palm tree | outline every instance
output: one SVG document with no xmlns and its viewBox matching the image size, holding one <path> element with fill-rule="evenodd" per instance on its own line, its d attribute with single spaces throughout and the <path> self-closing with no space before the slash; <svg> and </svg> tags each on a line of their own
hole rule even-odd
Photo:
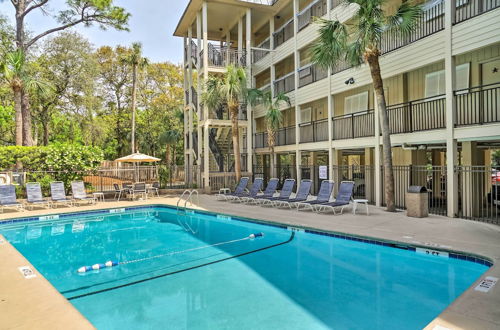
<svg viewBox="0 0 500 330">
<path fill-rule="evenodd" d="M 239 137 L 238 116 L 240 104 L 245 98 L 247 94 L 246 83 L 246 73 L 244 69 L 233 65 L 228 65 L 223 76 L 210 76 L 205 83 L 205 90 L 202 95 L 202 102 L 209 108 L 216 109 L 224 104 L 227 104 L 228 109 L 232 126 L 232 138 L 235 163 L 235 174 L 237 182 L 241 177 L 241 163 L 239 143 Z"/>
<path fill-rule="evenodd" d="M 27 106 L 27 94 L 31 91 L 36 91 L 42 94 L 48 93 L 52 88 L 48 83 L 40 80 L 34 79 L 28 74 L 28 67 L 25 56 L 22 50 L 19 49 L 8 53 L 0 61 L 0 72 L 1 76 L 8 84 L 12 90 L 14 95 L 15 120 L 16 124 L 16 136 L 15 141 L 18 146 L 25 144 L 26 145 L 32 145 L 31 133 L 23 135 L 23 123 L 26 121 L 31 122 L 31 117 L 27 118 L 29 112 L 22 112 L 23 102 Z"/>
<path fill-rule="evenodd" d="M 167 130 L 160 135 L 159 139 L 160 143 L 166 145 L 166 147 L 165 160 L 167 165 L 171 165 L 175 164 L 175 155 L 176 149 L 175 147 L 181 137 L 181 135 L 178 131 L 174 130 Z M 173 153 L 171 152 L 172 146 L 173 148 Z M 172 153 L 172 157 L 171 159 L 169 158 Z M 169 163 L 172 161 L 172 164 Z"/>
<path fill-rule="evenodd" d="M 336 20 L 318 19 L 319 29 L 319 39 L 312 45 L 312 54 L 313 62 L 325 68 L 333 67 L 343 60 L 354 66 L 360 65 L 363 61 L 368 64 L 370 69 L 380 117 L 383 145 L 383 156 L 385 192 L 387 211 L 395 212 L 394 185 L 394 178 L 392 166 L 390 131 L 383 84 L 379 62 L 381 41 L 386 32 L 399 34 L 403 38 L 412 33 L 416 28 L 422 13 L 421 7 L 412 3 L 412 1 L 403 1 L 399 7 L 393 15 L 388 15 L 383 12 L 382 7 L 387 0 L 344 0 L 344 6 L 353 4 L 358 6 L 351 23 L 345 24 Z"/>
<path fill-rule="evenodd" d="M 266 108 L 265 120 L 268 137 L 268 146 L 271 152 L 271 168 L 274 168 L 274 148 L 276 144 L 276 134 L 281 125 L 282 125 L 283 117 L 281 110 L 279 109 L 281 104 L 284 103 L 291 105 L 289 97 L 283 93 L 279 93 L 273 100 L 272 94 L 270 90 L 264 91 L 257 89 L 252 89 L 248 91 L 248 99 L 251 104 L 254 105 L 260 104 Z"/>
<path fill-rule="evenodd" d="M 120 60 L 125 63 L 132 66 L 132 98 L 131 102 L 132 118 L 132 122 L 131 143 L 132 153 L 136 152 L 135 143 L 135 137 L 136 115 L 137 89 L 138 69 L 147 66 L 149 62 L 147 59 L 142 57 L 142 44 L 137 42 L 133 43 L 129 53 Z"/>
</svg>

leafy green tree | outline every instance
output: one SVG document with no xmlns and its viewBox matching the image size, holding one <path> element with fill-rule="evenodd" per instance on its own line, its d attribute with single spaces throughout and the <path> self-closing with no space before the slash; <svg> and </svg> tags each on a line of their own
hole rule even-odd
<svg viewBox="0 0 500 330">
<path fill-rule="evenodd" d="M 142 56 L 142 47 L 140 43 L 133 43 L 129 53 L 126 54 L 122 59 L 123 62 L 132 67 L 132 76 L 131 109 L 132 114 L 131 137 L 131 148 L 132 154 L 136 152 L 135 134 L 136 122 L 136 114 L 137 92 L 137 87 L 138 73 L 139 69 L 142 69 L 148 65 L 148 60 Z"/>
<path fill-rule="evenodd" d="M 241 162 L 239 142 L 239 136 L 238 115 L 241 102 L 245 100 L 247 94 L 246 81 L 246 71 L 241 67 L 229 65 L 221 77 L 217 76 L 210 76 L 205 83 L 205 89 L 202 95 L 202 100 L 205 105 L 212 109 L 216 109 L 224 104 L 227 104 L 232 126 L 232 138 L 235 163 L 235 174 L 237 182 L 241 177 Z"/>
<path fill-rule="evenodd" d="M 161 134 L 159 139 L 160 143 L 166 146 L 165 159 L 165 163 L 168 165 L 174 165 L 176 162 L 176 145 L 181 139 L 182 135 L 179 131 L 175 130 L 167 130 Z"/>
<path fill-rule="evenodd" d="M 268 146 L 271 152 L 271 168 L 274 168 L 274 148 L 276 144 L 276 133 L 282 124 L 283 116 L 279 106 L 284 103 L 289 105 L 291 105 L 289 97 L 283 93 L 278 93 L 274 99 L 270 90 L 264 91 L 257 89 L 252 89 L 248 91 L 248 99 L 252 105 L 261 104 L 266 110 L 265 117 L 266 128 L 268 136 Z"/>
<path fill-rule="evenodd" d="M 44 37 L 56 32 L 65 30 L 74 26 L 81 24 L 85 26 L 90 26 L 95 23 L 105 30 L 108 26 L 120 30 L 127 30 L 127 25 L 130 14 L 120 7 L 114 5 L 112 0 L 66 0 L 66 7 L 52 17 L 57 21 L 58 26 L 41 32 L 36 35 L 27 37 L 25 30 L 25 20 L 33 12 L 39 11 L 45 14 L 49 13 L 48 6 L 55 1 L 45 0 L 10 0 L 15 10 L 16 40 L 16 47 L 18 52 L 25 54 L 36 42 Z M 29 94 L 24 94 L 21 99 L 16 98 L 15 102 L 22 102 L 22 116 L 16 116 L 16 121 L 25 122 L 16 125 L 23 128 L 24 144 L 29 145 L 33 143 L 32 137 L 29 104 Z M 20 142 L 16 139 L 16 143 Z"/>
<path fill-rule="evenodd" d="M 384 0 L 343 0 L 344 5 L 357 5 L 351 23 L 343 23 L 337 20 L 320 19 L 316 20 L 320 26 L 319 31 L 319 38 L 312 47 L 313 62 L 327 68 L 334 67 L 343 60 L 354 66 L 360 65 L 363 61 L 368 64 L 371 74 L 380 117 L 383 142 L 383 156 L 385 191 L 387 210 L 391 212 L 395 211 L 394 185 L 394 177 L 392 165 L 392 156 L 389 121 L 386 106 L 383 83 L 379 62 L 381 41 L 385 32 L 396 33 L 405 38 L 415 30 L 422 14 L 422 8 L 411 1 L 403 1 L 393 15 L 387 15 L 383 10 L 383 5 L 388 1 Z"/>
</svg>

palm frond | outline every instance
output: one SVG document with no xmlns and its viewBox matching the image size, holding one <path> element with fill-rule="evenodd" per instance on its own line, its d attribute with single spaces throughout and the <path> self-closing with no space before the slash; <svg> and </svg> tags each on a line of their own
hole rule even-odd
<svg viewBox="0 0 500 330">
<path fill-rule="evenodd" d="M 225 101 L 224 95 L 222 93 L 222 89 L 223 81 L 218 77 L 214 76 L 210 76 L 205 83 L 205 89 L 201 97 L 202 103 L 208 107 L 212 109 L 217 108 L 222 105 Z"/>
<path fill-rule="evenodd" d="M 315 21 L 320 25 L 319 32 L 319 38 L 313 45 L 311 50 L 312 52 L 312 62 L 315 63 L 324 68 L 333 68 L 343 57 L 347 43 L 348 37 L 347 27 L 338 21 L 334 20 L 328 20 L 320 18 Z"/>
<path fill-rule="evenodd" d="M 279 109 L 274 107 L 271 107 L 267 109 L 265 116 L 265 120 L 268 131 L 269 130 L 275 131 L 280 128 L 281 125 L 283 120 L 283 115 L 282 113 Z"/>
<path fill-rule="evenodd" d="M 290 99 L 285 93 L 281 92 L 276 95 L 274 100 L 273 107 L 278 108 L 279 108 L 280 103 L 285 103 L 289 106 L 291 106 L 291 102 Z"/>
<path fill-rule="evenodd" d="M 254 106 L 265 103 L 264 102 L 265 96 L 263 91 L 259 89 L 253 88 L 254 89 L 249 89 L 247 92 L 247 101 L 253 106 Z"/>
<path fill-rule="evenodd" d="M 412 1 L 405 1 L 400 5 L 398 9 L 394 15 L 390 15 L 386 17 L 386 22 L 388 30 L 393 31 L 399 33 L 403 36 L 406 36 L 413 32 L 418 26 L 421 20 L 423 13 L 422 7 L 419 5 L 413 4 Z"/>
</svg>

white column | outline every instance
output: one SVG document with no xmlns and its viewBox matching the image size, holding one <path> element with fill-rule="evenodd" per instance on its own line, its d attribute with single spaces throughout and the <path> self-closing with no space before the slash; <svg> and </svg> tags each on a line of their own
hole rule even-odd
<svg viewBox="0 0 500 330">
<path fill-rule="evenodd" d="M 450 217 L 455 217 L 458 211 L 458 178 L 455 172 L 454 168 L 458 163 L 457 141 L 454 136 L 455 110 L 456 105 L 453 93 L 455 89 L 455 58 L 452 53 L 452 31 L 455 14 L 455 1 L 445 1 L 445 82 L 446 126 L 446 160 L 447 168 L 447 215 Z"/>
<path fill-rule="evenodd" d="M 298 89 L 298 84 L 299 80 L 298 77 L 297 70 L 299 66 L 299 56 L 297 48 L 297 36 L 298 24 L 296 15 L 299 10 L 299 0 L 293 0 L 293 18 L 294 40 L 294 76 L 295 88 L 294 92 L 295 96 L 294 100 L 295 104 L 295 121 L 296 143 L 295 145 L 297 158 L 296 161 L 297 174 L 298 180 L 301 179 L 301 171 L 300 167 L 301 163 L 301 151 L 299 150 L 300 136 L 300 130 L 299 126 L 300 118 L 300 108 L 297 97 Z"/>
<path fill-rule="evenodd" d="M 270 86 L 271 94 L 274 98 L 274 81 L 276 78 L 275 72 L 274 57 L 274 39 L 273 35 L 275 30 L 274 17 L 271 17 L 269 24 L 270 45 L 271 60 L 270 71 Z"/>
<path fill-rule="evenodd" d="M 240 54 L 243 50 L 243 21 L 241 16 L 238 21 L 238 51 Z"/>
<path fill-rule="evenodd" d="M 199 69 L 201 67 L 201 63 L 202 59 L 200 55 L 200 52 L 202 48 L 202 19 L 201 12 L 198 12 L 196 18 L 197 47 L 198 54 L 196 54 L 197 58 L 197 92 L 198 96 L 197 101 L 197 112 L 198 120 L 200 121 L 202 112 L 201 105 L 202 84 L 201 73 Z M 202 153 L 202 127 L 198 121 L 197 132 L 198 146 L 197 165 L 201 165 Z M 201 182 L 198 182 L 198 186 L 201 186 Z"/>
<path fill-rule="evenodd" d="M 187 73 L 188 73 L 187 77 L 188 85 L 188 130 L 189 134 L 188 136 L 189 162 L 188 162 L 190 169 L 193 164 L 193 152 L 194 154 L 193 145 L 193 134 L 192 136 L 193 128 L 193 83 L 192 78 L 193 72 L 192 49 L 191 45 L 192 41 L 192 28 L 191 25 L 188 29 L 187 52 L 188 69 Z"/>
<path fill-rule="evenodd" d="M 247 7 L 246 14 L 246 57 L 247 79 L 247 83 L 250 87 L 252 83 L 251 66 L 251 57 L 252 35 L 251 24 L 252 20 L 252 16 L 251 9 Z M 253 122 L 252 107 L 247 103 L 247 170 L 252 173 L 253 155 L 253 148 L 252 150 L 253 141 L 252 137 L 253 133 Z"/>
<path fill-rule="evenodd" d="M 327 102 L 328 108 L 328 130 L 329 148 L 328 152 L 329 166 L 329 180 L 333 180 L 334 175 L 333 166 L 334 157 L 333 152 L 333 124 L 332 119 L 334 112 L 334 105 L 331 90 L 331 84 L 332 80 L 331 67 L 328 67 L 327 73 L 328 77 L 328 98 Z M 327 10 L 328 18 L 331 19 L 331 1 L 326 1 Z M 335 184 L 339 184 L 337 181 Z"/>
<path fill-rule="evenodd" d="M 382 195 L 383 193 L 381 183 L 382 185 L 381 178 L 382 180 L 381 171 L 381 160 L 380 137 L 380 124 L 379 111 L 378 107 L 377 102 L 375 102 L 374 117 L 375 121 L 374 125 L 375 131 L 375 153 L 374 157 L 375 189 L 375 200 L 376 206 L 382 206 Z"/>
<path fill-rule="evenodd" d="M 209 179 L 209 156 L 210 158 L 209 141 L 208 111 L 208 108 L 205 104 L 203 109 L 205 122 L 204 128 L 203 141 L 203 158 L 204 166 L 205 188 L 209 188 L 210 184 Z M 208 2 L 204 1 L 202 7 L 202 20 L 203 52 L 203 78 L 204 80 L 208 78 L 208 35 L 207 12 L 207 3 Z"/>
<path fill-rule="evenodd" d="M 185 36 L 183 39 L 183 64 L 182 68 L 184 76 L 183 85 L 183 103 L 184 105 L 183 110 L 184 114 L 183 118 L 184 134 L 183 138 L 184 144 L 184 157 L 188 157 L 189 147 L 189 141 L 186 141 L 185 134 L 186 132 L 189 133 L 188 116 L 186 116 L 187 102 L 185 98 L 185 92 L 188 87 L 186 64 L 186 49 L 187 39 Z M 190 182 L 189 175 L 190 174 L 188 166 L 188 162 L 185 162 L 185 171 L 188 175 L 187 181 Z"/>
</svg>

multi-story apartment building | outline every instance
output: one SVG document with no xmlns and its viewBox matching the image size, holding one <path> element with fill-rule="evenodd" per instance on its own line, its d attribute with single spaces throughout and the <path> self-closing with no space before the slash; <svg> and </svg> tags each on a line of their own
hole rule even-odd
<svg viewBox="0 0 500 330">
<path fill-rule="evenodd" d="M 218 187 L 231 176 L 231 160 L 230 123 L 226 109 L 209 109 L 200 103 L 203 81 L 209 74 L 220 74 L 228 63 L 246 67 L 251 87 L 287 93 L 291 100 L 291 106 L 283 106 L 283 127 L 278 131 L 274 159 L 271 163 L 264 117 L 266 108 L 243 106 L 240 113 L 240 137 L 244 171 L 255 176 L 287 178 L 312 178 L 317 189 L 321 180 L 329 178 L 337 182 L 348 179 L 356 181 L 356 196 L 380 205 L 384 204 L 383 181 L 379 119 L 369 70 L 366 64 L 356 67 L 340 63 L 328 71 L 311 63 L 310 47 L 319 34 L 313 17 L 321 17 L 350 22 L 356 5 L 344 6 L 341 0 L 190 0 L 174 34 L 184 38 L 184 62 L 186 103 L 185 130 L 185 152 L 187 169 L 200 185 Z M 381 43 L 381 67 L 388 106 L 396 182 L 397 206 L 405 208 L 405 191 L 409 185 L 425 185 L 430 191 L 431 213 L 478 219 L 498 223 L 500 219 L 494 181 L 500 179 L 492 166 L 492 154 L 500 148 L 500 0 L 434 0 L 421 2 L 424 12 L 417 30 L 409 37 L 386 33 Z M 391 0 L 386 3 L 384 10 L 392 11 L 402 0 Z"/>
</svg>

